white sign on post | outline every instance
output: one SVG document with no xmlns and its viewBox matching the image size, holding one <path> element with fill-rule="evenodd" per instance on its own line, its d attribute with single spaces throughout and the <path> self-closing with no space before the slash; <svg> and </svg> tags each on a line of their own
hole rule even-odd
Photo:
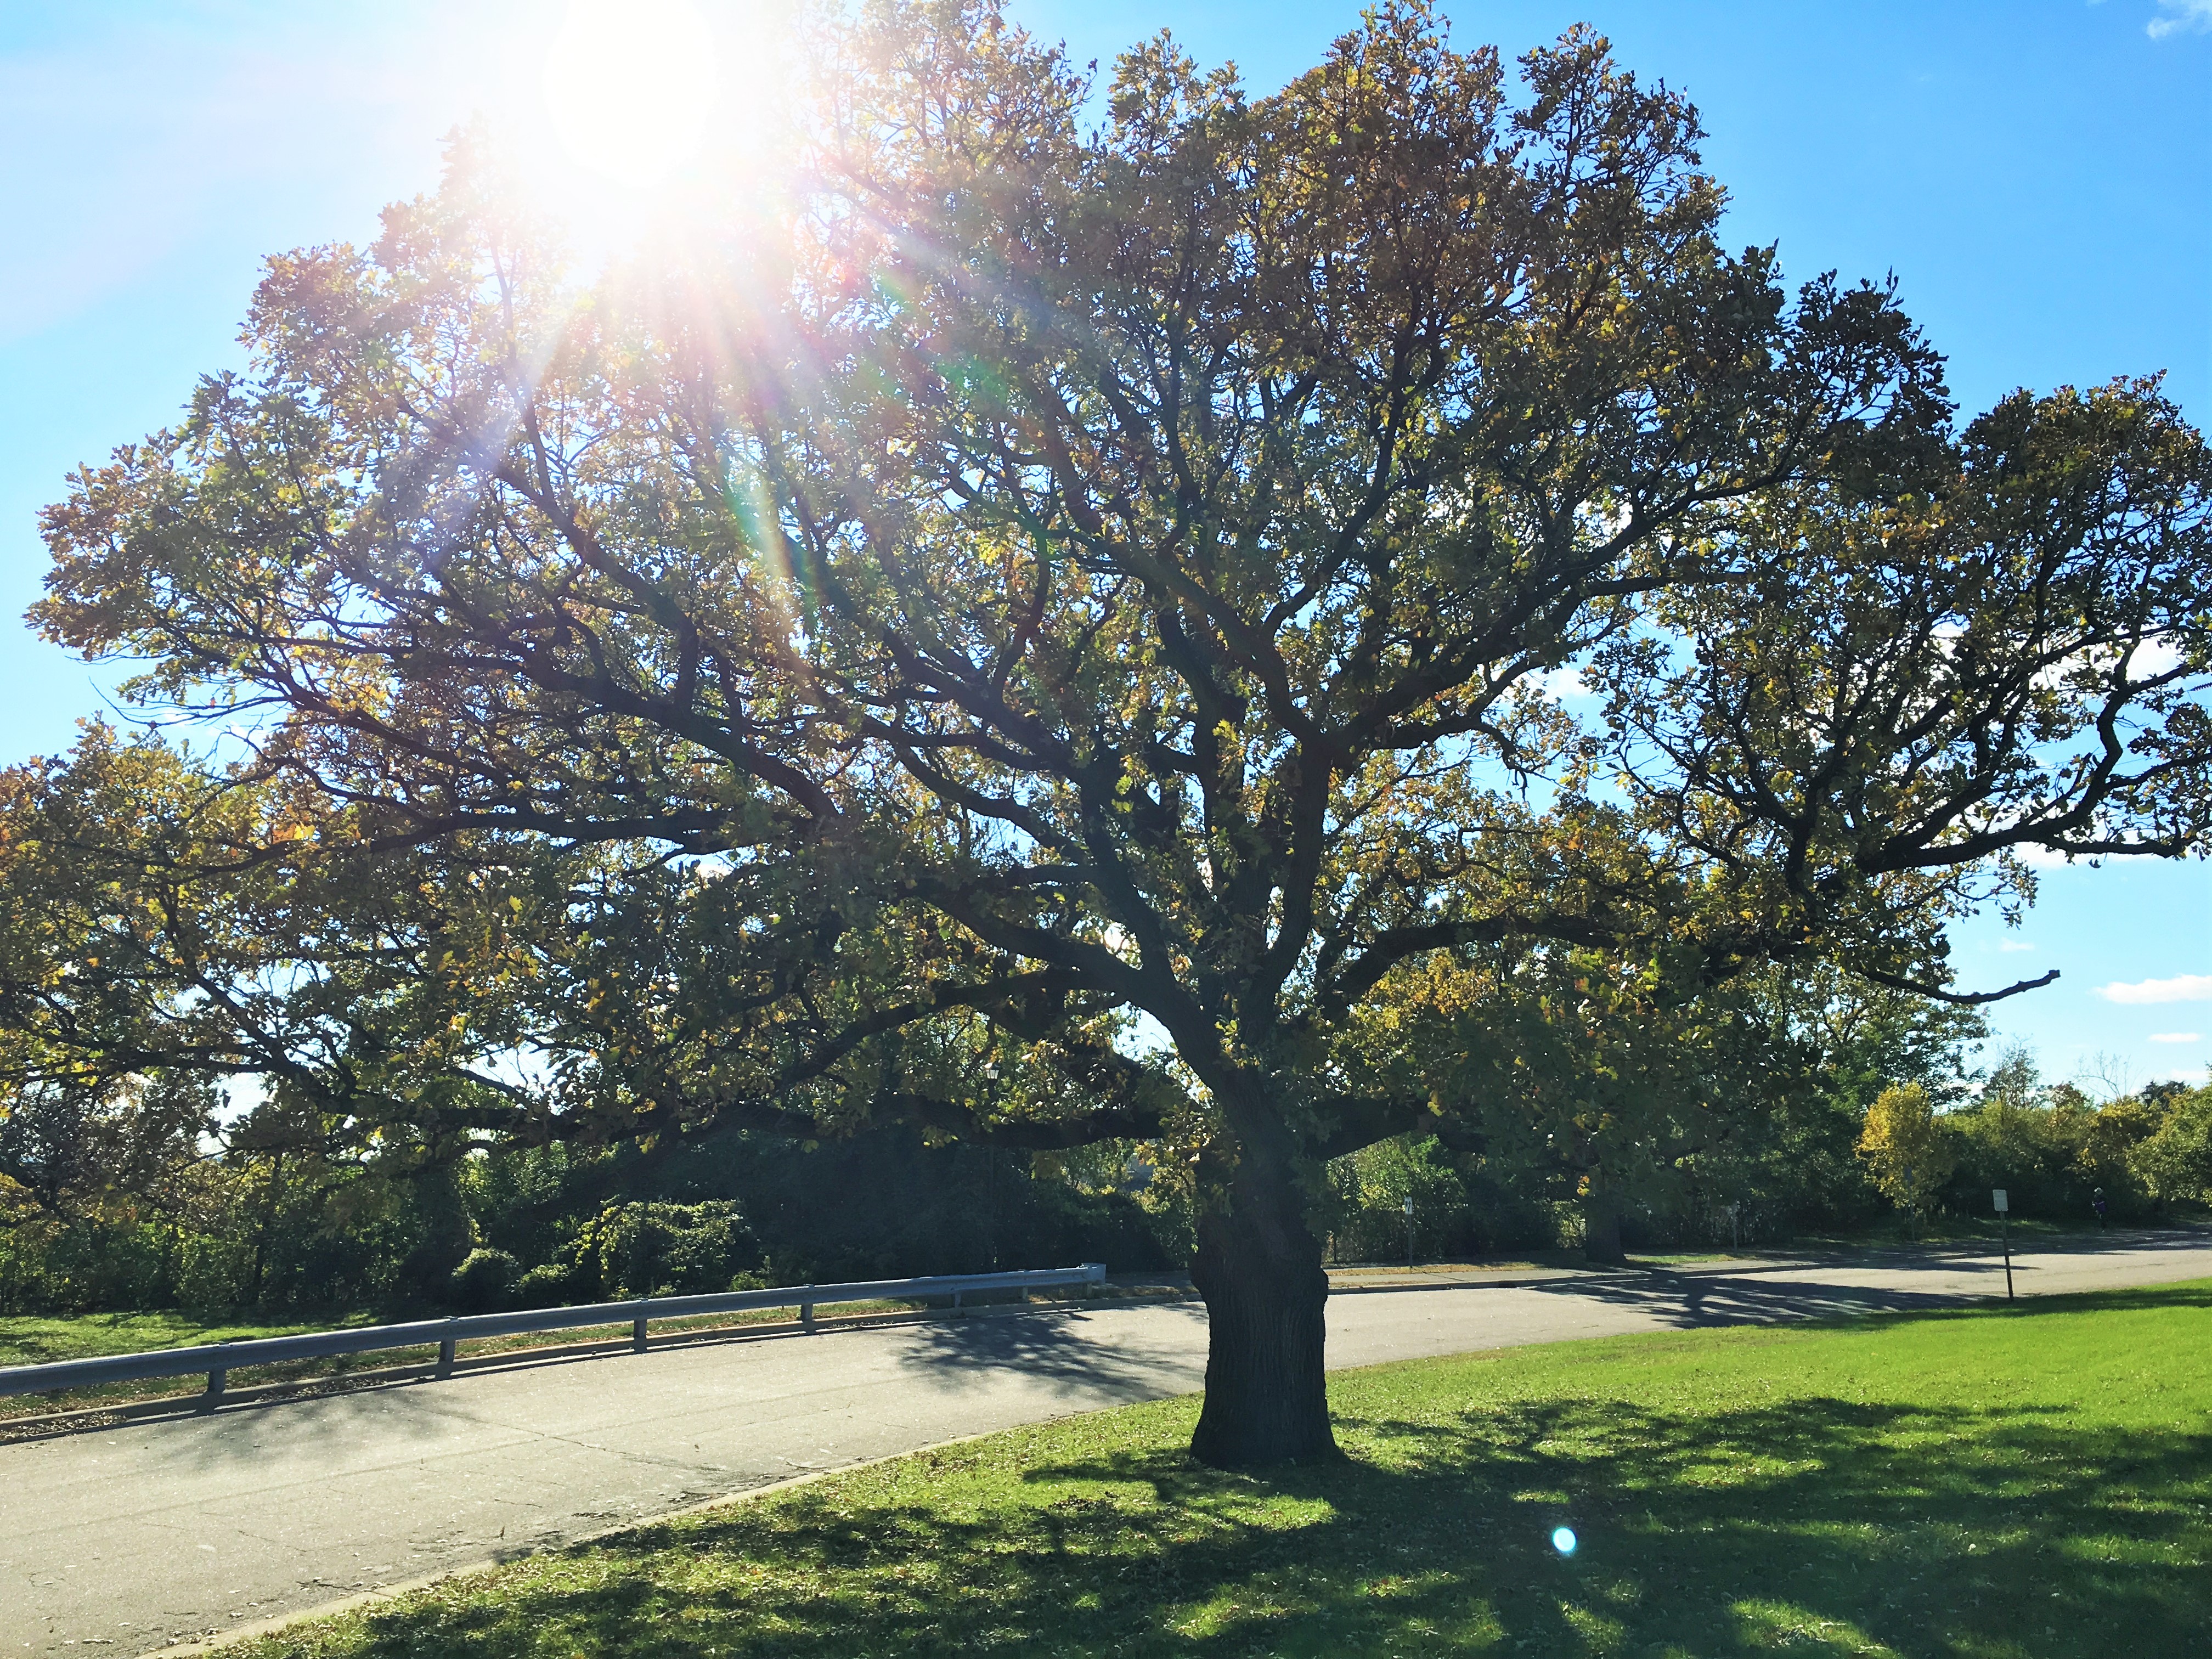
<svg viewBox="0 0 2212 1659">
<path fill-rule="evenodd" d="M 2008 1196 L 2007 1189 L 1992 1189 L 1995 1212 L 2001 1214 L 2008 1212 Z"/>
</svg>

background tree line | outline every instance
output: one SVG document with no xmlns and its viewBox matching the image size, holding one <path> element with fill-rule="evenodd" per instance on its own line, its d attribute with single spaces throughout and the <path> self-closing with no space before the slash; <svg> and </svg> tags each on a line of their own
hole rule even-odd
<svg viewBox="0 0 2212 1659">
<path fill-rule="evenodd" d="M 404 1133 L 349 1150 L 270 1139 L 254 1116 L 137 1079 L 96 1110 L 19 1101 L 0 1123 L 0 1312 L 69 1312 L 167 1307 L 305 1316 L 542 1305 L 637 1295 L 1103 1261 L 1121 1270 L 1174 1269 L 1188 1259 L 1194 1196 L 1157 1144 L 1122 1139 L 1049 1153 L 976 1147 L 894 1125 L 817 1142 L 742 1130 L 667 1147 L 508 1146 L 436 1162 Z M 1335 1262 L 1457 1260 L 1522 1250 L 1694 1249 L 1876 1230 L 1893 1206 L 1929 1218 L 1985 1214 L 1991 1187 L 2008 1188 L 2016 1216 L 2086 1224 L 2099 1191 L 2115 1224 L 2199 1219 L 2212 1200 L 2212 1089 L 2160 1082 L 2098 1103 L 2071 1083 L 2044 1084 L 2026 1052 L 2009 1050 L 1971 1093 L 1959 1066 L 1980 1020 L 1888 992 L 1850 997 L 1832 980 L 1789 988 L 1804 1019 L 1796 1042 L 1753 1056 L 1770 1085 L 1698 1145 L 1612 1163 L 1625 1194 L 1592 1227 L 1591 1173 L 1609 1134 L 1626 1143 L 1653 1128 L 1598 1113 L 1565 1136 L 1550 1115 L 1390 1138 L 1333 1161 L 1316 1212 Z M 1902 1080 L 1930 1106 L 1919 1186 L 1901 1185 L 1864 1145 L 1875 1104 Z"/>
</svg>

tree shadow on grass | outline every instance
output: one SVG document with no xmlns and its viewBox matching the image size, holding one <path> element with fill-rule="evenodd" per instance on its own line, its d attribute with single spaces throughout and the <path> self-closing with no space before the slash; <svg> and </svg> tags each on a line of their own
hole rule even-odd
<svg viewBox="0 0 2212 1659">
<path fill-rule="evenodd" d="M 2057 1313 L 2132 1312 L 2172 1309 L 2212 1310 L 2212 1280 L 2197 1280 L 2169 1285 L 2063 1292 L 2039 1296 L 2002 1308 L 1992 1308 L 1986 1301 L 1934 1315 L 1937 1317 L 1988 1316 L 1996 1313 L 2022 1316 Z"/>
<path fill-rule="evenodd" d="M 1799 1651 L 1942 1656 L 2171 1655 L 2199 1652 L 2212 1620 L 2212 1440 L 2201 1419 L 2160 1428 L 2083 1428 L 2054 1408 L 1975 1408 L 1809 1398 L 1671 1412 L 1603 1399 L 1546 1399 L 1450 1407 L 1383 1377 L 1345 1390 L 1345 1462 L 1252 1476 L 1205 1470 L 1182 1455 L 1191 1401 L 925 1455 L 859 1477 L 538 1560 L 499 1582 L 466 1581 L 364 1619 L 354 1640 L 276 1650 L 373 1656 L 802 1656 L 808 1659 L 1013 1648 L 1072 1655 L 1601 1654 L 1685 1656 Z M 1578 1534 L 1571 1557 L 1550 1542 L 1563 1524 Z"/>
</svg>

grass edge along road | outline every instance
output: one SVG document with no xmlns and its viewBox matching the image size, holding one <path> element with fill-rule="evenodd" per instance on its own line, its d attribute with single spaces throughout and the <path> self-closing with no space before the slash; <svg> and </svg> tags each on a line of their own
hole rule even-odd
<svg viewBox="0 0 2212 1659">
<path fill-rule="evenodd" d="M 1738 1328 L 1550 1345 L 1338 1372 L 1330 1382 L 1346 1461 L 1259 1475 L 1194 1467 L 1182 1451 L 1197 1402 L 1179 1399 L 1058 1420 L 884 1462 L 465 1577 L 227 1650 L 236 1659 L 394 1659 L 404 1656 L 874 1656 L 1015 1646 L 1064 1654 L 1737 1654 L 1796 1644 L 1814 1652 L 2010 1658 L 2122 1651 L 2148 1659 L 2197 1650 L 2212 1613 L 2212 1281 L 1812 1326 Z M 1553 1545 L 1559 1527 L 1577 1534 L 1571 1555 Z"/>
</svg>

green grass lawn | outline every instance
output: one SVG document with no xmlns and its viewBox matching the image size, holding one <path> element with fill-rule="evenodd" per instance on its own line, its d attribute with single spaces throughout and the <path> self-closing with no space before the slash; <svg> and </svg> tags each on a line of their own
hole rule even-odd
<svg viewBox="0 0 2212 1659">
<path fill-rule="evenodd" d="M 0 1316 L 0 1365 L 21 1365 L 276 1335 L 330 1327 L 318 1323 L 273 1324 L 219 1321 L 175 1312 L 129 1312 L 49 1316 Z"/>
<path fill-rule="evenodd" d="M 2212 1629 L 2212 1282 L 1971 1310 L 1778 1329 L 1735 1329 L 1551 1346 L 1342 1373 L 1332 1381 L 1345 1462 L 1252 1476 L 1198 1468 L 1182 1451 L 1196 1407 L 1186 1399 L 1068 1419 L 848 1473 L 783 1493 L 526 1561 L 252 1644 L 246 1656 L 820 1656 L 1012 1651 L 1078 1655 L 1731 1655 L 1772 1650 L 1951 1656 L 2203 1654 Z M 1571 1558 L 1548 1541 L 1562 1524 L 1580 1535 Z"/>
</svg>

